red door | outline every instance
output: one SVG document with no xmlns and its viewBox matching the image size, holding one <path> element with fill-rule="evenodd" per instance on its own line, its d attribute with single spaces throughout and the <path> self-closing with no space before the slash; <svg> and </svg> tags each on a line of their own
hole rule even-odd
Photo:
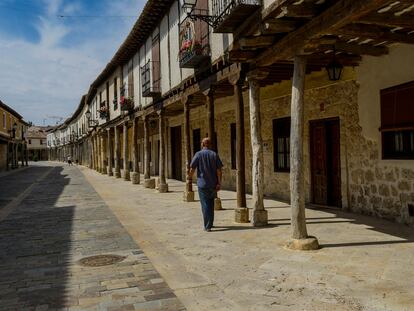
<svg viewBox="0 0 414 311">
<path fill-rule="evenodd" d="M 327 180 L 326 145 L 326 130 L 323 122 L 311 122 L 311 165 L 312 179 L 313 201 L 314 203 L 318 204 L 327 205 Z"/>
</svg>

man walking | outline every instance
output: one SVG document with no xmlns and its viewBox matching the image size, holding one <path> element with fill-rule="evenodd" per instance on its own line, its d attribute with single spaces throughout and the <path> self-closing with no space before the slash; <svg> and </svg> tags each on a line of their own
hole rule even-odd
<svg viewBox="0 0 414 311">
<path fill-rule="evenodd" d="M 216 192 L 220 190 L 221 184 L 222 173 L 221 169 L 223 165 L 217 153 L 211 150 L 211 142 L 210 138 L 204 138 L 202 141 L 202 150 L 201 150 L 195 154 L 191 162 L 188 174 L 190 180 L 195 170 L 197 170 L 197 183 L 204 223 L 204 230 L 210 233 L 214 220 L 214 201 L 216 197 Z"/>
</svg>

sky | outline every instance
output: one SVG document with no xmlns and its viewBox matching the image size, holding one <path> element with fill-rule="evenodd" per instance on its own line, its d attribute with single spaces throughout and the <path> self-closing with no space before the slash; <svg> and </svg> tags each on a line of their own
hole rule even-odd
<svg viewBox="0 0 414 311">
<path fill-rule="evenodd" d="M 23 116 L 25 120 L 38 125 L 52 125 L 59 121 L 58 117 L 65 119 L 73 113 L 80 102 L 81 96 L 87 92 L 90 85 L 105 67 L 128 34 L 143 8 L 146 0 L 0 0 L 0 99 Z"/>
</svg>

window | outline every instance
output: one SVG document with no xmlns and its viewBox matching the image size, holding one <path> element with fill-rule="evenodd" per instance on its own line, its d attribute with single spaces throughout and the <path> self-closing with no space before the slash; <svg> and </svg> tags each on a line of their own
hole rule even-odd
<svg viewBox="0 0 414 311">
<path fill-rule="evenodd" d="M 274 156 L 274 172 L 290 172 L 290 130 L 291 118 L 287 117 L 273 120 L 273 134 Z"/>
<path fill-rule="evenodd" d="M 31 140 L 29 138 L 29 144 L 31 144 Z"/>
<path fill-rule="evenodd" d="M 196 152 L 200 151 L 201 147 L 201 130 L 199 129 L 194 129 L 193 132 L 193 154 L 197 153 Z"/>
<path fill-rule="evenodd" d="M 382 139 L 382 159 L 414 159 L 414 81 L 382 90 L 381 91 L 381 128 L 380 128 Z"/>
<path fill-rule="evenodd" d="M 7 128 L 7 124 L 5 123 L 7 123 L 6 118 L 6 114 L 7 113 L 3 112 L 3 128 L 6 129 Z"/>
<path fill-rule="evenodd" d="M 117 77 L 115 77 L 114 80 L 114 98 L 113 102 L 114 106 L 114 110 L 117 110 L 118 106 L 118 88 Z"/>
<path fill-rule="evenodd" d="M 232 123 L 230 124 L 231 136 L 231 169 L 236 169 L 236 130 L 236 123 Z"/>
<path fill-rule="evenodd" d="M 128 96 L 132 98 L 134 97 L 134 83 L 133 68 L 133 64 L 131 63 L 128 67 Z"/>
<path fill-rule="evenodd" d="M 44 140 L 40 139 L 40 145 L 43 145 L 43 141 Z"/>
</svg>

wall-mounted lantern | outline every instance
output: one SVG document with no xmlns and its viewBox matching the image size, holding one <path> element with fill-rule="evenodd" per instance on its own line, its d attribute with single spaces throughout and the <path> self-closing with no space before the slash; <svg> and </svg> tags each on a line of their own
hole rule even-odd
<svg viewBox="0 0 414 311">
<path fill-rule="evenodd" d="M 333 59 L 326 67 L 326 68 L 328 75 L 330 81 L 336 81 L 340 80 L 343 69 L 343 65 L 340 63 L 336 61 L 336 50 L 334 46 L 333 53 Z"/>
</svg>

